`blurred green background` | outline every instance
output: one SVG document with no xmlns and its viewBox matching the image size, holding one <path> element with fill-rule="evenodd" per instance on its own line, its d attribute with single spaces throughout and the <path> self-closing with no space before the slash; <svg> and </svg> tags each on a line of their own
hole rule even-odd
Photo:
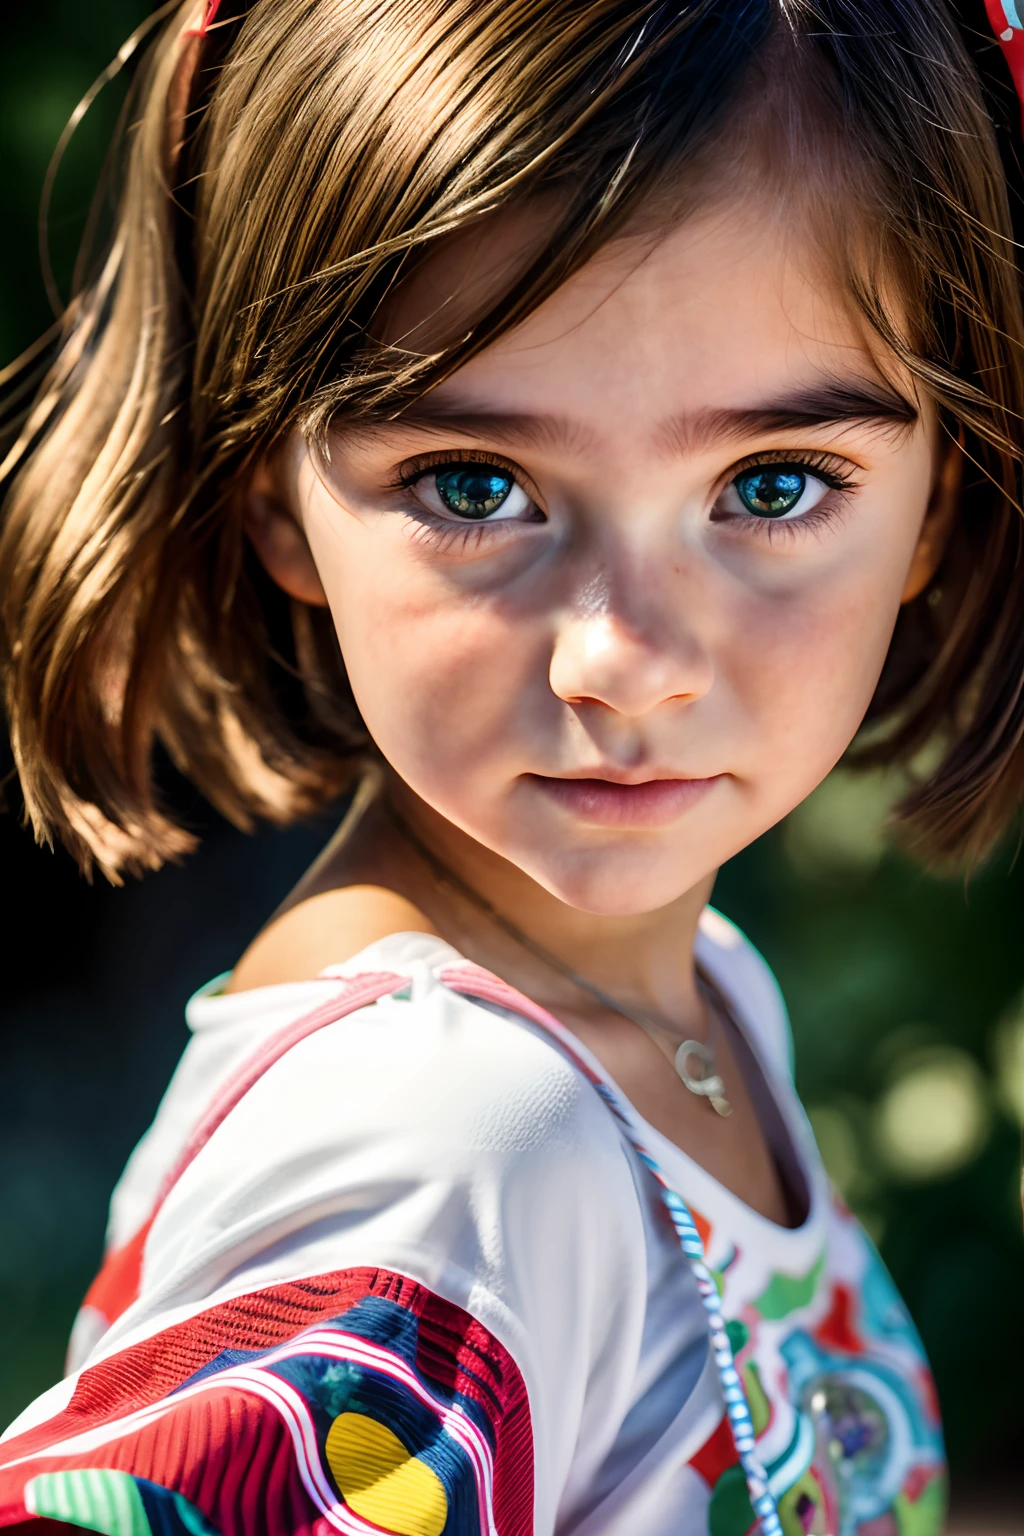
<svg viewBox="0 0 1024 1536">
<path fill-rule="evenodd" d="M 875 1237 L 919 1325 L 935 1368 L 946 1421 L 955 1496 L 991 1495 L 1024 1510 L 1021 1385 L 1024 1368 L 1024 1268 L 1019 1171 L 1024 1110 L 1024 862 L 1007 853 L 968 885 L 925 878 L 888 847 L 883 825 L 895 787 L 883 774 L 859 779 L 839 770 L 791 818 L 723 871 L 715 901 L 747 931 L 774 967 L 794 1015 L 799 1083 L 833 1178 Z M 70 1320 L 99 1258 L 106 1198 L 128 1152 L 150 1119 L 185 1038 L 181 1009 L 191 989 L 230 963 L 328 836 L 331 821 L 247 839 L 226 826 L 180 782 L 169 779 L 169 793 L 204 838 L 202 850 L 186 865 L 120 890 L 84 884 L 63 855 L 37 850 L 19 824 L 17 786 L 8 781 L 9 813 L 0 823 L 6 905 L 0 1011 L 0 1424 L 58 1376 Z M 75 104 L 148 9 L 140 0 L 106 0 L 86 8 L 68 0 L 38 0 L 6 20 L 0 101 L 5 219 L 0 254 L 0 362 L 13 358 L 49 324 L 35 240 L 36 209 L 47 160 Z M 64 293 L 102 154 L 124 95 L 119 83 L 104 92 L 72 142 L 57 184 L 50 228 L 54 265 Z"/>
</svg>

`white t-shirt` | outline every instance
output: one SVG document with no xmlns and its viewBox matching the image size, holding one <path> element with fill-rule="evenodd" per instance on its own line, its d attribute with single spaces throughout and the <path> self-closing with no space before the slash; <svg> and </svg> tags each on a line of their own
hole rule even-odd
<svg viewBox="0 0 1024 1536">
<path fill-rule="evenodd" d="M 371 1533 L 437 1536 L 744 1536 L 752 1521 L 696 1286 L 637 1138 L 688 1205 L 701 1232 L 786 1536 L 825 1529 L 840 1501 L 844 1536 L 860 1524 L 913 1509 L 919 1536 L 941 1529 L 942 1445 L 929 1376 L 912 1326 L 868 1240 L 831 1192 L 791 1081 L 788 1021 L 771 972 L 733 926 L 710 909 L 701 920 L 696 954 L 743 1028 L 780 1110 L 810 1197 L 804 1225 L 787 1230 L 758 1215 L 629 1109 L 630 1135 L 594 1086 L 618 1093 L 586 1047 L 511 1008 L 460 993 L 461 957 L 437 938 L 395 934 L 313 981 L 224 996 L 205 988 L 187 1007 L 192 1038 L 151 1129 L 133 1155 L 112 1200 L 109 1246 L 115 1257 L 135 1251 L 133 1276 L 115 1307 L 87 1304 L 73 1344 L 73 1374 L 21 1416 L 0 1445 L 0 1525 L 34 1512 L 119 1536 Z M 337 1018 L 337 999 L 376 974 L 378 997 Z M 104 1512 L 128 1500 L 134 1513 L 130 1533 Z"/>
</svg>

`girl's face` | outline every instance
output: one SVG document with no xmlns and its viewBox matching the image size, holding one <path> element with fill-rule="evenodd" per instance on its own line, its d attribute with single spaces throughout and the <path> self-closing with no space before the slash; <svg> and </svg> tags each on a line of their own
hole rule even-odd
<svg viewBox="0 0 1024 1536">
<path fill-rule="evenodd" d="M 419 799 L 572 906 L 607 915 L 646 912 L 681 896 L 789 811 L 821 780 L 849 744 L 873 695 L 902 597 L 927 581 L 943 516 L 935 423 L 925 411 L 915 416 L 883 377 L 857 326 L 799 247 L 769 217 L 750 207 L 687 222 L 656 244 L 622 243 L 602 253 L 521 326 L 470 362 L 397 422 L 339 434 L 324 472 L 297 441 L 287 467 L 288 492 L 330 605 L 358 708 L 382 754 Z M 479 282 L 483 248 L 467 244 L 426 267 L 388 323 L 405 345 L 430 316 Z M 494 264 L 516 232 L 495 235 Z"/>
</svg>

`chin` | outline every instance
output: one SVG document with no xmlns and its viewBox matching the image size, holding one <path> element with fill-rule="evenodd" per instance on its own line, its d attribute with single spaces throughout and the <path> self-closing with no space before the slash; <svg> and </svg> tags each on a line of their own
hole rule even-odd
<svg viewBox="0 0 1024 1536">
<path fill-rule="evenodd" d="M 687 861 L 647 857 L 603 851 L 558 861 L 549 857 L 514 859 L 525 872 L 565 905 L 602 917 L 631 917 L 657 910 L 669 904 L 703 882 L 712 871 L 702 866 L 689 868 Z"/>
</svg>

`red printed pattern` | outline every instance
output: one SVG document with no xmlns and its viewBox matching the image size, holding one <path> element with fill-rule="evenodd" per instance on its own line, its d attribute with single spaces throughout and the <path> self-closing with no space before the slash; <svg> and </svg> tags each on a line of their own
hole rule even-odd
<svg viewBox="0 0 1024 1536">
<path fill-rule="evenodd" d="M 84 1371 L 66 1410 L 0 1447 L 0 1527 L 40 1531 L 45 1525 L 25 1510 L 24 1486 L 40 1473 L 101 1465 L 149 1480 L 184 1496 L 225 1536 L 326 1536 L 333 1524 L 312 1496 L 286 1415 L 265 1392 L 210 1377 L 208 1390 L 184 1393 L 176 1404 L 173 1393 L 204 1367 L 228 1350 L 265 1353 L 310 1333 L 310 1352 L 317 1352 L 314 1329 L 370 1296 L 400 1305 L 418 1320 L 417 1372 L 427 1386 L 462 1394 L 483 1408 L 494 1441 L 491 1521 L 502 1536 L 532 1536 L 532 1438 L 526 1390 L 512 1357 L 473 1317 L 404 1276 L 364 1267 L 325 1275 L 236 1298 L 166 1330 Z M 97 1431 L 103 1447 L 68 1447 L 64 1454 L 49 1454 L 70 1439 Z M 117 1435 L 117 1423 L 156 1405 L 161 1409 Z"/>
</svg>

